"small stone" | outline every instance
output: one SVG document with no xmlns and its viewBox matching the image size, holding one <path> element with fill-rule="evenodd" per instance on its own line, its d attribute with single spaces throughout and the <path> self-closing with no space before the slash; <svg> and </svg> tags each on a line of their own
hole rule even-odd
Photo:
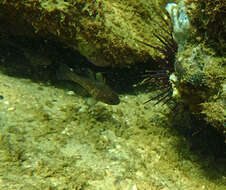
<svg viewBox="0 0 226 190">
<path fill-rule="evenodd" d="M 7 111 L 13 111 L 17 109 L 15 107 L 11 107 L 7 109 L 9 110 Z"/>
</svg>

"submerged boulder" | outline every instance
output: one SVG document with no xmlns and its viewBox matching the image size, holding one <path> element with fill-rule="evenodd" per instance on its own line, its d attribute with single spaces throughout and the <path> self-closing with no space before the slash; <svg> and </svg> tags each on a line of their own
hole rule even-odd
<svg viewBox="0 0 226 190">
<path fill-rule="evenodd" d="M 175 16 L 174 26 L 180 24 L 179 33 L 183 32 L 190 35 L 179 35 L 183 37 L 183 39 L 177 40 L 179 47 L 174 66 L 175 70 L 174 75 L 174 91 L 177 91 L 178 100 L 188 105 L 191 111 L 199 117 L 205 119 L 207 123 L 215 127 L 226 135 L 225 115 L 226 105 L 225 99 L 226 99 L 225 85 L 226 67 L 226 43 L 225 39 L 226 33 L 225 20 L 226 12 L 225 14 L 226 2 L 224 1 L 200 0 L 202 1 L 194 0 L 181 0 L 178 6 L 171 3 L 171 9 L 172 13 L 170 17 Z M 190 25 L 184 29 L 183 27 L 185 21 Z M 190 21 L 184 20 L 179 18 L 186 18 Z M 177 11 L 179 14 L 172 14 Z"/>
<path fill-rule="evenodd" d="M 67 1 L 61 0 L 32 0 L 28 1 L 22 0 L 5 0 L 0 2 L 0 32 L 6 32 L 15 35 L 21 35 L 32 36 L 37 38 L 48 39 L 62 43 L 66 46 L 78 51 L 96 66 L 127 66 L 139 62 L 143 62 L 151 57 L 159 56 L 159 52 L 155 52 L 154 49 L 145 46 L 136 40 L 146 41 L 157 46 L 160 42 L 152 35 L 157 31 L 161 33 L 162 19 L 157 20 L 158 14 L 155 10 L 156 6 L 153 1 L 139 0 L 129 1 L 113 0 L 100 0 L 96 1 L 88 0 L 71 0 Z M 161 3 L 157 6 L 161 7 Z"/>
</svg>

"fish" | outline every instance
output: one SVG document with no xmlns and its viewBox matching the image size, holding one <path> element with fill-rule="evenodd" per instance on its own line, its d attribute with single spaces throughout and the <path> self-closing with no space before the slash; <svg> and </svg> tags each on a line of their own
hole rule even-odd
<svg viewBox="0 0 226 190">
<path fill-rule="evenodd" d="M 60 64 L 58 68 L 56 73 L 58 80 L 62 80 L 71 81 L 76 83 L 83 87 L 95 100 L 105 103 L 109 105 L 116 105 L 120 103 L 120 101 L 119 97 L 116 92 L 113 91 L 108 85 L 104 84 L 104 82 L 93 79 L 87 78 L 89 77 L 84 77 L 75 73 L 70 67 L 65 64 Z"/>
</svg>

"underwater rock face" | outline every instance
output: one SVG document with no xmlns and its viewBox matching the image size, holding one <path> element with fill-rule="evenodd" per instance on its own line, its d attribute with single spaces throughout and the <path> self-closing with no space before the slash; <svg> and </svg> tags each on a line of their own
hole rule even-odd
<svg viewBox="0 0 226 190">
<path fill-rule="evenodd" d="M 159 53 L 137 42 L 136 39 L 141 40 L 150 41 L 155 44 L 160 42 L 152 35 L 152 30 L 158 30 L 158 26 L 151 24 L 151 20 L 156 14 L 152 6 L 153 2 L 141 0 L 131 1 L 130 2 L 117 0 L 111 1 L 102 0 L 98 1 L 88 0 L 82 0 L 78 1 L 72 0 L 67 1 L 59 0 L 33 0 L 29 1 L 5 0 L 0 2 L 0 20 L 2 21 L 0 27 L 0 32 L 5 32 L 17 35 L 35 36 L 35 37 L 53 40 L 63 43 L 66 46 L 71 47 L 79 52 L 83 55 L 91 62 L 97 66 L 127 66 L 137 62 L 143 62 L 152 56 Z"/>
<path fill-rule="evenodd" d="M 179 49 L 176 58 L 174 68 L 175 66 L 175 73 L 173 73 L 174 84 L 173 88 L 179 101 L 186 103 L 190 108 L 190 110 L 198 116 L 203 118 L 210 124 L 220 130 L 226 135 L 225 118 L 225 112 L 226 108 L 225 99 L 225 83 L 226 69 L 225 65 L 226 61 L 226 54 L 222 51 L 226 46 L 225 41 L 222 37 L 226 32 L 226 27 L 220 27 L 224 21 L 219 20 L 219 24 L 217 18 L 222 18 L 225 13 L 226 2 L 221 1 L 204 1 L 188 0 L 186 1 L 182 0 L 178 5 L 169 3 L 166 9 L 168 10 L 174 25 L 174 36 L 175 40 L 178 44 Z M 214 27 L 218 28 L 219 35 L 216 36 L 216 31 L 208 29 L 205 22 L 200 21 L 204 14 L 211 15 L 213 20 L 209 20 L 210 23 L 215 23 Z M 211 5 L 217 6 L 215 10 L 209 6 Z M 188 36 L 187 34 L 189 28 L 190 33 Z M 184 30 L 184 35 L 180 34 Z M 187 27 L 189 22 L 191 25 Z M 181 19 L 179 18 L 186 18 L 187 19 Z"/>
<path fill-rule="evenodd" d="M 177 76 L 177 89 L 179 92 L 181 101 L 185 102 L 190 107 L 192 112 L 200 116 L 204 117 L 207 122 L 221 130 L 226 131 L 225 126 L 225 109 L 226 111 L 225 102 L 225 90 L 224 88 L 225 84 L 226 68 L 225 70 L 226 57 L 218 56 L 204 46 L 200 45 L 194 46 L 187 46 L 184 51 L 178 54 L 175 64 L 175 72 Z"/>
</svg>

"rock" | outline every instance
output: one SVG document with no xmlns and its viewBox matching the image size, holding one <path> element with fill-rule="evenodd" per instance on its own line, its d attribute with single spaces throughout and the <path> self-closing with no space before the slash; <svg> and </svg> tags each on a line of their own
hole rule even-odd
<svg viewBox="0 0 226 190">
<path fill-rule="evenodd" d="M 226 33 L 225 20 L 226 12 L 225 14 L 226 2 L 207 0 L 181 0 L 185 12 L 188 16 L 189 21 L 191 25 L 189 28 L 190 30 L 190 35 L 185 35 L 188 37 L 184 39 L 182 44 L 178 44 L 180 48 L 177 54 L 174 66 L 175 70 L 174 75 L 174 84 L 173 88 L 177 96 L 179 101 L 183 102 L 188 105 L 192 113 L 196 114 L 197 116 L 205 119 L 207 123 L 215 127 L 226 135 L 225 114 L 226 107 L 225 101 L 226 97 L 225 92 L 225 83 L 226 69 L 225 65 L 226 61 L 226 44 L 225 37 Z"/>
<path fill-rule="evenodd" d="M 88 0 L 71 0 L 67 1 L 59 0 L 31 0 L 29 1 L 5 0 L 0 2 L 0 32 L 6 32 L 15 35 L 23 35 L 46 39 L 50 39 L 62 43 L 66 46 L 78 51 L 83 55 L 91 62 L 95 65 L 103 67 L 108 66 L 127 66 L 139 62 L 143 62 L 150 58 L 150 54 L 154 59 L 160 53 L 138 42 L 137 40 L 149 42 L 154 45 L 162 44 L 153 36 L 153 33 L 162 33 L 161 26 L 164 24 L 162 19 L 158 19 L 158 14 L 155 10 L 153 1 L 140 0 L 128 1 L 115 0 L 113 1 L 100 0 L 96 1 Z"/>
</svg>

